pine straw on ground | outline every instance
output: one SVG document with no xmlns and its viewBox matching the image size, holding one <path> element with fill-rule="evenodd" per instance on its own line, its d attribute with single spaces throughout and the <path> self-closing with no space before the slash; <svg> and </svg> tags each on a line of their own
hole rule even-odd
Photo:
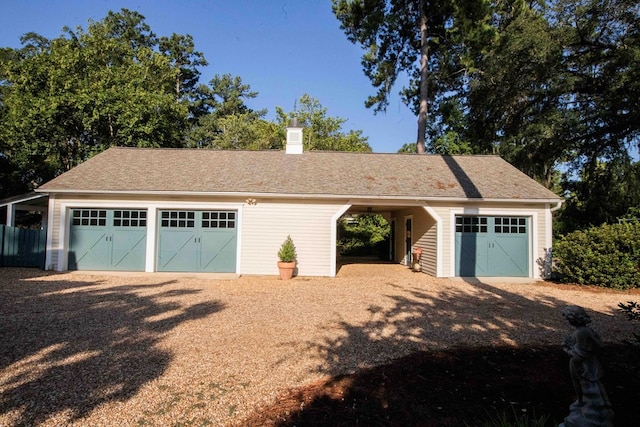
<svg viewBox="0 0 640 427">
<path fill-rule="evenodd" d="M 55 274 L 25 269 L 0 269 L 0 425 L 88 425 L 95 426 L 128 425 L 452 425 L 446 410 L 452 402 L 467 402 L 454 410 L 466 414 L 503 408 L 499 401 L 530 402 L 521 393 L 537 383 L 552 384 L 556 393 L 539 408 L 551 415 L 563 412 L 571 393 L 565 357 L 558 349 L 569 329 L 559 312 L 567 304 L 583 305 L 593 317 L 593 326 L 610 345 L 631 337 L 633 325 L 617 312 L 617 303 L 640 299 L 637 293 L 601 291 L 543 283 L 475 283 L 431 278 L 396 265 L 353 265 L 343 266 L 336 278 L 296 278 L 286 282 L 273 277 L 243 277 L 233 280 L 214 280 L 204 276 Z M 626 384 L 610 383 L 614 397 Z M 446 415 L 428 424 L 427 416 Z M 428 390 L 431 395 L 420 395 L 417 390 Z"/>
<path fill-rule="evenodd" d="M 261 409 L 239 424 L 249 426 L 274 427 L 399 426 L 479 426 L 492 421 L 506 419 L 514 425 L 529 425 L 525 421 L 544 421 L 544 426 L 557 426 L 568 414 L 570 405 L 576 398 L 569 380 L 567 357 L 557 346 L 529 347 L 522 348 L 503 347 L 465 348 L 414 353 L 385 365 L 323 380 L 287 391 L 277 398 L 276 402 Z M 601 352 L 605 373 L 604 384 L 612 403 L 615 416 L 615 426 L 638 426 L 637 406 L 640 399 L 640 351 L 629 346 L 609 345 Z M 507 425 L 502 423 L 489 425 Z"/>
</svg>

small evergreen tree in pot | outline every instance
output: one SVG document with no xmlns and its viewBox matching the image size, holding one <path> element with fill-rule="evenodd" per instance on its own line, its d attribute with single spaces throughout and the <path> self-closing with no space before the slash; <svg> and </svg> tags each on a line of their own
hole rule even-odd
<svg viewBox="0 0 640 427">
<path fill-rule="evenodd" d="M 296 251 L 295 246 L 292 239 L 290 235 L 289 235 L 282 244 L 278 253 L 278 257 L 281 262 L 295 262 L 296 258 Z"/>
<path fill-rule="evenodd" d="M 289 279 L 293 276 L 293 272 L 295 268 L 296 262 L 296 255 L 297 257 L 295 246 L 292 239 L 290 235 L 289 235 L 282 244 L 278 252 L 278 256 L 279 260 L 278 265 L 280 272 L 280 277 L 283 279 Z"/>
</svg>

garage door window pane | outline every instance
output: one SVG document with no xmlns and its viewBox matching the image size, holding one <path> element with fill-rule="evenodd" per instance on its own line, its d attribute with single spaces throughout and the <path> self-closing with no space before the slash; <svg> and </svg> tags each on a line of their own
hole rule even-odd
<svg viewBox="0 0 640 427">
<path fill-rule="evenodd" d="M 456 217 L 456 232 L 471 233 L 487 233 L 488 229 L 487 227 L 488 221 L 488 217 L 464 216 Z"/>
<path fill-rule="evenodd" d="M 495 217 L 495 233 L 510 234 L 526 234 L 526 218 L 518 217 Z"/>
<path fill-rule="evenodd" d="M 203 212 L 202 219 L 202 228 L 235 228 L 235 217 L 236 213 L 233 211 L 212 211 L 208 212 Z"/>
<path fill-rule="evenodd" d="M 114 213 L 113 226 L 118 227 L 146 227 L 146 211 L 142 210 L 115 210 Z"/>
<path fill-rule="evenodd" d="M 77 210 L 73 210 L 72 219 L 72 224 L 75 226 L 97 226 L 102 227 L 106 226 L 106 210 L 86 209 L 81 209 Z"/>
<path fill-rule="evenodd" d="M 195 212 L 191 211 L 161 211 L 161 227 L 172 228 L 195 228 Z"/>
</svg>

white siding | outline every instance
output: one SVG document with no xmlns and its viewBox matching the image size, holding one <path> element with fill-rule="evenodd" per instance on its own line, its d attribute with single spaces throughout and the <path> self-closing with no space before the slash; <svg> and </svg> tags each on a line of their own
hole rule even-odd
<svg viewBox="0 0 640 427">
<path fill-rule="evenodd" d="M 277 265 L 277 253 L 282 243 L 289 234 L 295 243 L 298 259 L 297 274 L 301 276 L 331 276 L 335 265 L 335 235 L 331 232 L 336 226 L 335 215 L 344 209 L 342 204 L 305 203 L 290 201 L 281 203 L 259 202 L 253 206 L 246 206 L 243 212 L 243 228 L 241 261 L 243 274 L 268 275 L 278 274 Z"/>
<path fill-rule="evenodd" d="M 53 203 L 53 212 L 49 230 L 52 232 L 48 236 L 49 241 L 47 245 L 49 252 L 46 257 L 50 259 L 50 261 L 46 268 L 57 270 L 62 269 L 58 267 L 59 259 L 59 253 L 64 249 L 63 244 L 60 240 L 60 235 L 61 213 L 60 206 L 61 202 L 59 198 L 54 198 Z"/>
<path fill-rule="evenodd" d="M 437 276 L 437 236 L 435 224 L 431 227 L 430 227 L 417 244 L 417 246 L 421 247 L 423 250 L 421 257 L 421 267 L 424 272 L 432 276 Z"/>
</svg>

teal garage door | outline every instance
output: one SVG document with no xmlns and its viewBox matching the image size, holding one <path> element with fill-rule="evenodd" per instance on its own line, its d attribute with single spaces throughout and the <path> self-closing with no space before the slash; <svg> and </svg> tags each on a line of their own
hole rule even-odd
<svg viewBox="0 0 640 427">
<path fill-rule="evenodd" d="M 191 272 L 236 272 L 237 225 L 236 211 L 202 211 L 180 210 L 165 210 L 159 212 L 158 261 L 158 271 Z"/>
<path fill-rule="evenodd" d="M 455 270 L 456 276 L 469 277 L 529 277 L 529 245 L 530 222 L 528 217 L 502 216 L 456 216 L 455 246 Z"/>
<path fill-rule="evenodd" d="M 88 208 L 84 209 L 72 209 L 71 214 L 68 260 L 68 269 L 73 270 L 105 270 L 128 271 L 145 271 L 147 215 L 146 210 L 117 209 L 99 209 Z"/>
</svg>

